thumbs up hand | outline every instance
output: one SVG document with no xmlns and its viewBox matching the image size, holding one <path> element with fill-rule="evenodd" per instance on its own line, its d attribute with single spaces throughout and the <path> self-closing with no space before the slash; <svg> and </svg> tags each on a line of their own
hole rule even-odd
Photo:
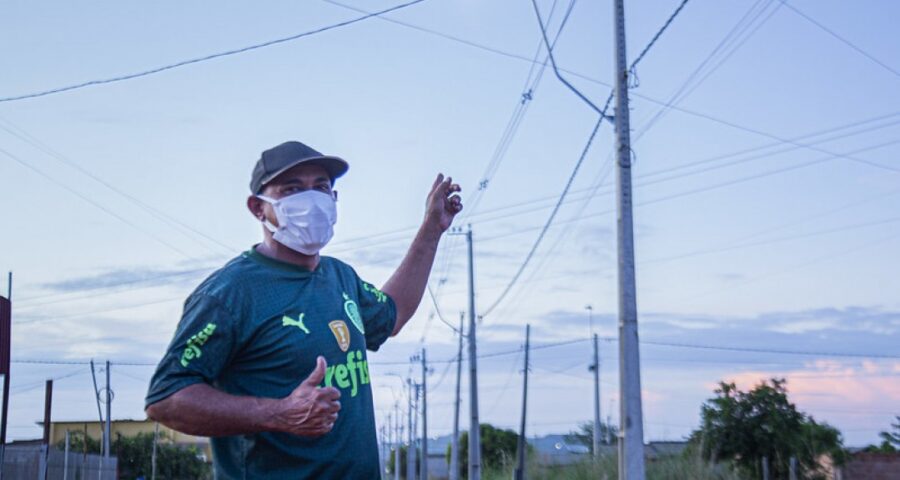
<svg viewBox="0 0 900 480">
<path fill-rule="evenodd" d="M 297 435 L 314 437 L 323 435 L 331 431 L 341 408 L 339 400 L 341 392 L 333 387 L 318 388 L 325 375 L 326 369 L 326 362 L 323 356 L 318 356 L 316 367 L 310 375 L 289 395 L 278 401 L 274 421 L 278 431 Z"/>
</svg>

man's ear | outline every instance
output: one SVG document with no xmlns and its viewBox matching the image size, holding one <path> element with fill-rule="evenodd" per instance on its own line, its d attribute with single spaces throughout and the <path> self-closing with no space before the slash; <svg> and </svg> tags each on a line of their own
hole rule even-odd
<svg viewBox="0 0 900 480">
<path fill-rule="evenodd" d="M 332 190 L 333 199 L 336 201 L 338 200 L 338 191 L 334 190 Z"/>
<path fill-rule="evenodd" d="M 264 201 L 255 196 L 252 195 L 247 198 L 246 204 L 248 209 L 255 218 L 260 221 L 264 220 L 265 216 L 263 208 Z"/>
</svg>

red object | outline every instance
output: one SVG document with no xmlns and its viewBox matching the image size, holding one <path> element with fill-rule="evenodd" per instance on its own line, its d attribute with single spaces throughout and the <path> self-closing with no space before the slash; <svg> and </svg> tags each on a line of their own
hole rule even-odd
<svg viewBox="0 0 900 480">
<path fill-rule="evenodd" d="M 10 364 L 11 340 L 11 303 L 6 297 L 0 297 L 0 372 L 3 376 L 2 397 L 2 418 L 0 418 L 0 444 L 5 444 L 6 442 L 9 390 Z"/>
</svg>

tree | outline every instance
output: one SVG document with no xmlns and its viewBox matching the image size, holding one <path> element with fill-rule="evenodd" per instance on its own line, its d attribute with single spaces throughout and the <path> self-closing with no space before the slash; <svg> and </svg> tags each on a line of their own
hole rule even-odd
<svg viewBox="0 0 900 480">
<path fill-rule="evenodd" d="M 183 447 L 165 442 L 162 434 L 157 447 L 157 478 L 161 480 L 173 479 L 205 479 L 211 477 L 210 467 L 200 456 L 201 452 L 195 446 Z M 150 478 L 152 466 L 153 433 L 140 433 L 135 436 L 129 437 L 118 435 L 111 445 L 112 453 L 117 457 L 119 478 L 130 479 L 141 477 Z M 70 452 L 83 452 L 86 441 L 88 453 L 100 454 L 100 442 L 88 436 L 86 440 L 83 432 L 78 431 L 70 433 Z M 64 449 L 64 441 L 57 444 L 57 449 Z"/>
<path fill-rule="evenodd" d="M 511 430 L 496 428 L 489 424 L 481 424 L 480 428 L 482 459 L 482 469 L 499 468 L 514 463 L 515 459 L 518 438 L 518 434 Z M 459 460 L 462 478 L 467 478 L 468 470 L 468 432 L 464 432 L 460 435 L 459 446 L 460 444 Z M 452 445 L 448 445 L 446 456 L 449 465 Z"/>
<path fill-rule="evenodd" d="M 900 416 L 896 416 L 896 423 L 891 424 L 893 431 L 883 431 L 878 434 L 882 438 L 882 442 L 879 446 L 873 445 L 869 445 L 864 451 L 878 453 L 894 453 L 900 451 Z"/>
<path fill-rule="evenodd" d="M 767 457 L 772 478 L 788 478 L 790 457 L 797 457 L 799 475 L 815 476 L 818 466 L 818 457 L 824 454 L 832 455 L 836 463 L 841 464 L 845 458 L 840 431 L 829 425 L 817 422 L 811 417 L 797 410 L 795 405 L 789 402 L 784 379 L 773 379 L 768 382 L 764 381 L 748 392 L 739 391 L 734 383 L 721 382 L 715 391 L 716 397 L 705 402 L 701 409 L 702 426 L 691 434 L 691 440 L 700 451 L 705 459 L 711 461 L 730 461 L 743 472 L 756 477 L 760 476 L 762 459 Z"/>
<path fill-rule="evenodd" d="M 407 454 L 408 448 L 404 445 L 400 445 L 400 477 L 406 479 L 408 461 L 407 460 Z M 390 450 L 386 465 L 387 473 L 393 475 L 395 462 L 396 448 Z M 421 463 L 421 450 L 416 448 L 416 471 L 419 471 Z"/>
<path fill-rule="evenodd" d="M 588 447 L 590 452 L 593 453 L 593 421 L 587 421 L 580 424 L 578 431 L 571 431 L 566 437 L 567 441 L 575 442 Z M 617 427 L 613 426 L 601 421 L 600 426 L 600 430 L 601 444 L 607 444 L 608 439 L 613 439 L 612 442 L 615 443 L 618 434 Z"/>
</svg>

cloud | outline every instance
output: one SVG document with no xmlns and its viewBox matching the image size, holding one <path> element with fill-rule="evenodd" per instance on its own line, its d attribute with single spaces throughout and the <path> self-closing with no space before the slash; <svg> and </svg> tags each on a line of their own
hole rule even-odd
<svg viewBox="0 0 900 480">
<path fill-rule="evenodd" d="M 39 286 L 43 289 L 63 293 L 87 291 L 113 287 L 139 284 L 143 287 L 149 287 L 161 285 L 177 285 L 187 282 L 194 282 L 198 276 L 210 273 L 215 267 L 208 266 L 202 267 L 163 269 L 141 266 L 111 269 L 99 273 L 51 282 L 44 283 Z"/>
</svg>

